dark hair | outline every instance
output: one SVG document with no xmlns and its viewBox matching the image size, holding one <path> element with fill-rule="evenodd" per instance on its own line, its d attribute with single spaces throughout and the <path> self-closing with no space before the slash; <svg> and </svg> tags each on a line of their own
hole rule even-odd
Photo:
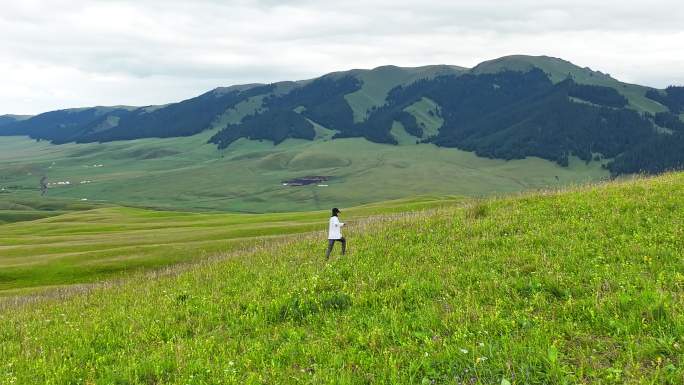
<svg viewBox="0 0 684 385">
<path fill-rule="evenodd" d="M 332 216 L 337 216 L 338 213 L 340 213 L 340 210 L 337 208 L 332 208 Z"/>
</svg>

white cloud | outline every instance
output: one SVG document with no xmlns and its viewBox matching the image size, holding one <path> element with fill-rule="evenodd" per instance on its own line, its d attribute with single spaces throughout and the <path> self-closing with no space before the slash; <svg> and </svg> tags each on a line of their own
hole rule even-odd
<svg viewBox="0 0 684 385">
<path fill-rule="evenodd" d="M 133 105 L 159 104 L 180 100 L 222 85 L 308 78 L 336 70 L 373 67 L 384 64 L 417 65 L 442 63 L 472 66 L 481 61 L 515 53 L 556 56 L 609 73 L 623 80 L 661 87 L 673 83 L 684 84 L 684 7 L 674 0 L 643 2 L 619 1 L 548 1 L 360 0 L 239 0 L 235 1 L 203 0 L 188 1 L 174 0 L 27 0 L 5 3 L 0 10 L 0 113 L 32 113 L 75 106 L 124 104 Z"/>
</svg>

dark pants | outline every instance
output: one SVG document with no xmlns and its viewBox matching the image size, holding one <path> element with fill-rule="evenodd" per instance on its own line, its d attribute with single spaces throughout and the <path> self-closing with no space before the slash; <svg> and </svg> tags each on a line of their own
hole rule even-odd
<svg viewBox="0 0 684 385">
<path fill-rule="evenodd" d="M 346 251 L 346 239 L 343 237 L 339 239 L 331 239 L 327 240 L 329 241 L 327 250 L 326 255 L 326 259 L 328 259 L 330 255 L 333 248 L 335 242 L 341 242 L 342 251 L 342 255 L 344 255 Z"/>
</svg>

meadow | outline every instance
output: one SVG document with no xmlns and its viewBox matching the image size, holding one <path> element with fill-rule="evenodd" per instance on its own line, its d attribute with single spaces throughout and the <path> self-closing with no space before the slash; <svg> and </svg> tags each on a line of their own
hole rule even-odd
<svg viewBox="0 0 684 385">
<path fill-rule="evenodd" d="M 410 213 L 391 213 L 358 222 L 347 230 L 350 254 L 325 261 L 321 254 L 322 232 L 268 240 L 241 251 L 229 251 L 197 265 L 171 268 L 158 274 L 141 274 L 121 283 L 76 291 L 64 297 L 6 302 L 0 316 L 0 384 L 331 384 L 681 384 L 684 377 L 684 221 L 684 173 L 498 198 L 481 199 Z"/>
<path fill-rule="evenodd" d="M 8 296 L 67 285 L 86 283 L 120 277 L 135 271 L 162 267 L 184 262 L 196 262 L 221 252 L 246 249 L 269 238 L 281 238 L 288 235 L 326 229 L 329 211 L 321 211 L 272 214 L 238 214 L 159 211 L 114 206 L 102 207 L 59 206 L 58 201 L 53 203 L 58 209 L 77 208 L 82 210 L 69 212 L 59 211 L 34 210 L 39 213 L 50 213 L 55 215 L 39 220 L 17 222 L 0 226 L 0 296 Z M 418 197 L 344 209 L 344 216 L 353 223 L 371 216 L 395 212 L 407 212 L 456 204 L 463 199 L 454 197 Z"/>
<path fill-rule="evenodd" d="M 398 146 L 372 143 L 360 138 L 329 141 L 330 131 L 318 126 L 320 138 L 314 141 L 288 140 L 276 146 L 271 143 L 241 139 L 222 152 L 206 142 L 214 131 L 184 138 L 148 139 L 100 144 L 75 144 L 53 145 L 18 137 L 0 137 L 0 196 L 0 208 L 4 200 L 39 200 L 39 178 L 46 174 L 51 183 L 70 182 L 69 185 L 51 185 L 46 197 L 82 202 L 170 210 L 195 211 L 220 211 L 261 213 L 321 210 L 336 206 L 348 207 L 421 195 L 451 195 L 472 196 L 493 195 L 600 180 L 609 176 L 599 162 L 585 163 L 575 159 L 568 168 L 537 158 L 510 161 L 481 158 L 472 153 L 425 144 L 415 144 L 416 138 L 410 136 L 399 126 L 396 131 L 403 144 Z M 313 175 L 331 176 L 327 187 L 312 185 L 295 188 L 281 185 L 284 180 Z M 435 108 L 424 100 L 413 108 L 419 110 Z M 437 124 L 424 113 L 427 126 Z"/>
<path fill-rule="evenodd" d="M 72 199 L 32 199 L 17 197 L 0 196 L 0 225 L 10 223 L 35 220 L 75 212 L 87 210 L 104 206 L 85 202 L 79 202 Z"/>
</svg>

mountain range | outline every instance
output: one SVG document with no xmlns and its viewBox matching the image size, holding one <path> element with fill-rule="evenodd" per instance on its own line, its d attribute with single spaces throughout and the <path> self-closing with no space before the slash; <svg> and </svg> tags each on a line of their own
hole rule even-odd
<svg viewBox="0 0 684 385">
<path fill-rule="evenodd" d="M 408 68 L 391 66 L 331 73 L 312 80 L 220 87 L 192 99 L 161 106 L 132 107 L 126 106 L 79 108 L 47 112 L 32 117 L 11 115 L 0 116 L 0 136 L 26 136 L 56 144 L 106 142 L 151 138 L 185 137 L 208 131 L 213 132 L 208 141 L 223 150 L 242 138 L 271 141 L 277 145 L 287 139 L 332 140 L 343 138 L 364 138 L 371 142 L 386 144 L 427 143 L 474 152 L 481 157 L 510 160 L 536 156 L 566 167 L 573 156 L 586 162 L 599 161 L 614 175 L 644 172 L 655 173 L 684 167 L 684 87 L 672 86 L 662 89 L 623 83 L 602 72 L 580 67 L 562 59 L 518 55 L 484 62 L 472 68 L 443 65 Z"/>
</svg>

